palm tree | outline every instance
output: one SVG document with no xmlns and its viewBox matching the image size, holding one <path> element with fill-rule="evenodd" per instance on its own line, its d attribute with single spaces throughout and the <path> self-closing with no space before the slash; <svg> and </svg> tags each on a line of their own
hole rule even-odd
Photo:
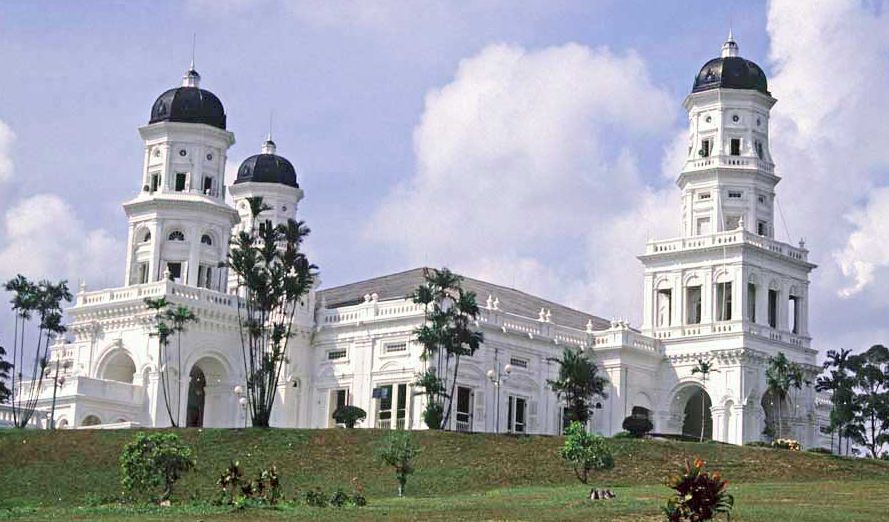
<svg viewBox="0 0 889 522">
<path fill-rule="evenodd" d="M 700 442 L 703 442 L 705 433 L 706 415 L 706 399 L 707 395 L 706 390 L 706 380 L 710 373 L 716 372 L 720 371 L 714 368 L 712 361 L 705 361 L 698 358 L 696 366 L 692 368 L 691 373 L 693 374 L 701 374 L 702 385 L 701 388 L 701 429 Z"/>
<path fill-rule="evenodd" d="M 591 416 L 592 402 L 597 396 L 607 398 L 605 387 L 609 381 L 604 377 L 599 375 L 597 365 L 591 360 L 579 349 L 569 349 L 565 348 L 560 359 L 551 358 L 547 360 L 557 363 L 559 367 L 557 380 L 547 380 L 547 383 L 560 399 L 564 399 L 568 417 L 571 422 L 578 422 L 586 426 Z"/>
<path fill-rule="evenodd" d="M 830 373 L 817 377 L 815 391 L 827 391 L 831 392 L 832 409 L 831 414 L 831 430 L 838 433 L 838 454 L 842 454 L 842 443 L 845 427 L 852 420 L 851 395 L 852 381 L 848 373 L 850 368 L 849 361 L 851 350 L 846 349 L 828 350 L 826 359 L 822 368 Z"/>
<path fill-rule="evenodd" d="M 172 325 L 171 330 L 177 334 L 177 367 L 179 379 L 179 384 L 177 387 L 177 420 L 180 416 L 181 408 L 182 374 L 182 365 L 181 342 L 182 333 L 186 330 L 187 324 L 193 322 L 199 321 L 194 313 L 186 307 L 181 305 L 178 305 L 173 308 L 166 310 L 166 316 Z"/>
<path fill-rule="evenodd" d="M 799 364 L 789 361 L 783 353 L 779 352 L 777 356 L 769 358 L 766 373 L 767 388 L 777 400 L 778 431 L 775 438 L 781 438 L 783 430 L 783 423 L 782 418 L 781 405 L 788 396 L 789 392 L 792 388 L 801 389 L 804 384 L 810 384 L 804 379 L 802 367 Z"/>
</svg>

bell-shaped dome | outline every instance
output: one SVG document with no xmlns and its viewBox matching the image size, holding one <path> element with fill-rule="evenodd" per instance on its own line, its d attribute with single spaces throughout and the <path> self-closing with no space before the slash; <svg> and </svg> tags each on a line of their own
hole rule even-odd
<svg viewBox="0 0 889 522">
<path fill-rule="evenodd" d="M 276 145 L 269 137 L 263 145 L 261 153 L 246 158 L 239 167 L 235 184 L 250 182 L 271 183 L 276 183 L 298 188 L 296 173 L 292 163 L 285 158 L 276 154 Z"/>
<path fill-rule="evenodd" d="M 226 117 L 223 105 L 217 96 L 209 91 L 199 88 L 200 76 L 192 66 L 183 78 L 182 86 L 168 90 L 159 96 L 152 107 L 149 124 L 166 121 L 172 122 L 195 123 L 210 125 L 222 129 L 226 129 Z"/>
<path fill-rule="evenodd" d="M 738 46 L 730 33 L 728 39 L 723 46 L 722 55 L 707 62 L 701 69 L 695 79 L 692 92 L 698 92 L 720 88 L 756 90 L 764 94 L 769 95 L 767 79 L 765 73 L 756 63 L 738 56 Z"/>
</svg>

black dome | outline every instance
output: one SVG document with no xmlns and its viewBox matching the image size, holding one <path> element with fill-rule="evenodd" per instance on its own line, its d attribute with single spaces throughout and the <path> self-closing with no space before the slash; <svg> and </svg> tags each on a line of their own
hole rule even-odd
<svg viewBox="0 0 889 522">
<path fill-rule="evenodd" d="M 159 96 L 152 107 L 150 124 L 164 121 L 207 124 L 220 129 L 226 129 L 226 117 L 223 105 L 217 96 L 210 92 L 197 87 L 183 86 L 166 91 Z"/>
<path fill-rule="evenodd" d="M 287 159 L 272 153 L 262 153 L 251 156 L 244 160 L 238 170 L 237 177 L 234 183 L 258 182 L 263 183 L 277 183 L 299 188 L 294 167 Z"/>
<path fill-rule="evenodd" d="M 737 56 L 727 56 L 713 59 L 707 62 L 701 69 L 695 79 L 692 92 L 699 92 L 719 88 L 755 90 L 770 96 L 766 75 L 756 63 Z"/>
</svg>

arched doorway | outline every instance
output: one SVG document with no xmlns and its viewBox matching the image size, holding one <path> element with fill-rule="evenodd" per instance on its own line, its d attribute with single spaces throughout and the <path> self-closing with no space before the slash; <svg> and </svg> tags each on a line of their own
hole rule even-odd
<svg viewBox="0 0 889 522">
<path fill-rule="evenodd" d="M 703 427 L 703 439 L 708 440 L 712 439 L 713 433 L 713 427 L 711 410 L 712 404 L 710 396 L 702 387 L 696 385 L 685 388 L 684 398 L 683 421 L 681 434 L 684 436 L 697 439 L 701 438 Z"/>
<path fill-rule="evenodd" d="M 187 400 L 183 422 L 185 427 L 226 427 L 231 426 L 231 420 L 234 403 L 237 399 L 229 386 L 228 366 L 215 356 L 208 355 L 198 359 L 191 367 L 187 384 L 183 386 L 183 394 L 186 394 Z"/>
<path fill-rule="evenodd" d="M 186 414 L 186 427 L 203 427 L 206 387 L 206 378 L 204 372 L 196 364 L 190 372 L 187 407 Z"/>
<path fill-rule="evenodd" d="M 100 425 L 102 422 L 98 416 L 94 415 L 89 415 L 85 417 L 81 423 L 81 426 L 93 426 Z"/>
<path fill-rule="evenodd" d="M 107 356 L 101 365 L 98 374 L 99 379 L 110 380 L 133 384 L 136 371 L 136 367 L 130 355 L 124 349 L 117 349 Z"/>
</svg>

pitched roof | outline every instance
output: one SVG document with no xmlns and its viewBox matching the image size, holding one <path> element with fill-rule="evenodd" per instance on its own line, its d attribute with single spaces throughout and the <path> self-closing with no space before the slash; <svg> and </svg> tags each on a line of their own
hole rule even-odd
<svg viewBox="0 0 889 522">
<path fill-rule="evenodd" d="M 552 323 L 584 330 L 590 320 L 595 331 L 610 328 L 610 321 L 514 289 L 460 275 L 463 279 L 463 288 L 476 293 L 479 304 L 483 306 L 489 295 L 499 299 L 499 310 L 529 318 L 536 319 L 541 308 L 552 310 Z M 376 293 L 380 301 L 407 298 L 425 281 L 423 272 L 428 268 L 418 268 L 410 270 L 369 279 L 319 291 L 319 303 L 322 299 L 329 309 L 358 304 L 364 301 L 364 295 Z"/>
</svg>

